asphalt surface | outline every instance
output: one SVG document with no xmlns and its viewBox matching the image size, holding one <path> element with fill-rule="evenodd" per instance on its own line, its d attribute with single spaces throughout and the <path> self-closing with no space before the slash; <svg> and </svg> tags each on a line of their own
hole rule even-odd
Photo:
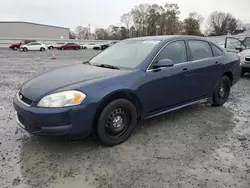
<svg viewBox="0 0 250 188">
<path fill-rule="evenodd" d="M 141 122 L 135 132 L 128 141 L 120 145 L 109 148 L 101 146 L 91 138 L 77 141 L 68 141 L 60 139 L 38 137 L 30 135 L 17 126 L 15 119 L 15 113 L 12 103 L 13 97 L 22 83 L 31 78 L 42 73 L 57 68 L 77 64 L 93 56 L 96 52 L 91 50 L 83 51 L 64 51 L 30 52 L 25 53 L 5 50 L 0 50 L 0 184 L 0 188 L 83 188 L 176 188 L 250 188 L 250 121 L 249 117 L 250 111 L 250 75 L 243 78 L 233 87 L 229 101 L 222 107 L 215 108 L 204 104 L 197 105 L 176 111 L 162 116 Z M 52 52 L 56 54 L 57 60 L 51 60 Z"/>
</svg>

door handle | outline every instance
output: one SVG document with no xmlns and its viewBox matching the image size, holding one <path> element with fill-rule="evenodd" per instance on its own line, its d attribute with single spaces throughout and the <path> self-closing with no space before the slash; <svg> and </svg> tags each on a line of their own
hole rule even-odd
<svg viewBox="0 0 250 188">
<path fill-rule="evenodd" d="M 190 69 L 186 68 L 185 68 L 181 71 L 185 73 L 190 71 Z"/>
</svg>

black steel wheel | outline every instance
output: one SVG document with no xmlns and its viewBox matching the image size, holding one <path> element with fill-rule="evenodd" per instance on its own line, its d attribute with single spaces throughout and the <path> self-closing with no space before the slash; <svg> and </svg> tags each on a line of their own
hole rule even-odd
<svg viewBox="0 0 250 188">
<path fill-rule="evenodd" d="M 99 140 L 105 145 L 109 146 L 113 146 L 121 143 L 127 140 L 132 133 L 136 126 L 137 122 L 137 112 L 135 106 L 129 101 L 125 99 L 117 99 L 108 104 L 102 111 L 99 117 L 98 124 L 97 122 L 96 134 Z"/>
<path fill-rule="evenodd" d="M 220 80 L 218 85 L 217 86 L 213 95 L 212 104 L 214 106 L 221 106 L 227 101 L 230 94 L 231 87 L 231 83 L 229 78 L 227 76 L 223 76 Z"/>
</svg>

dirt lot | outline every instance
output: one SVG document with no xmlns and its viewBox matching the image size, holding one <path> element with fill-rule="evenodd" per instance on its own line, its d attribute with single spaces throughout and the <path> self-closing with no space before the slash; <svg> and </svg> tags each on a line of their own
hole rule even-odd
<svg viewBox="0 0 250 188">
<path fill-rule="evenodd" d="M 32 136 L 19 128 L 15 121 L 15 114 L 12 104 L 12 100 L 18 88 L 25 81 L 43 72 L 64 66 L 76 64 L 94 55 L 95 51 L 54 51 L 58 60 L 50 60 L 52 51 L 44 52 L 30 52 L 24 53 L 5 50 L 0 50 L 0 156 L 0 188 L 7 188 L 84 188 L 154 188 L 230 188 L 250 188 L 250 121 L 249 117 L 250 111 L 250 76 L 241 79 L 238 84 L 233 87 L 230 100 L 224 107 L 216 108 L 205 105 L 196 105 L 152 119 L 140 123 L 136 131 L 126 143 L 111 148 L 101 147 L 92 139 L 73 141 L 67 141 L 59 139 L 51 139 Z"/>
</svg>

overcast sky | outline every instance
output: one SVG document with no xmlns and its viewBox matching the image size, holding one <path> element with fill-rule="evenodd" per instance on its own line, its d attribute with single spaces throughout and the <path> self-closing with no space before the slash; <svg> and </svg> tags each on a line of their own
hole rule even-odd
<svg viewBox="0 0 250 188">
<path fill-rule="evenodd" d="M 111 24 L 120 24 L 120 16 L 124 13 L 128 12 L 135 6 L 142 3 L 155 3 L 163 5 L 168 2 L 168 3 L 175 2 L 180 6 L 181 15 L 181 19 L 185 18 L 189 12 L 195 11 L 207 18 L 212 11 L 219 11 L 230 12 L 236 17 L 246 23 L 250 23 L 250 0 L 164 0 L 166 1 L 160 0 L 40 0 L 1 0 L 0 11 L 0 21 L 25 21 L 67 27 L 71 28 L 73 30 L 79 25 L 86 26 L 90 23 L 92 29 L 99 27 L 107 27 Z"/>
</svg>

